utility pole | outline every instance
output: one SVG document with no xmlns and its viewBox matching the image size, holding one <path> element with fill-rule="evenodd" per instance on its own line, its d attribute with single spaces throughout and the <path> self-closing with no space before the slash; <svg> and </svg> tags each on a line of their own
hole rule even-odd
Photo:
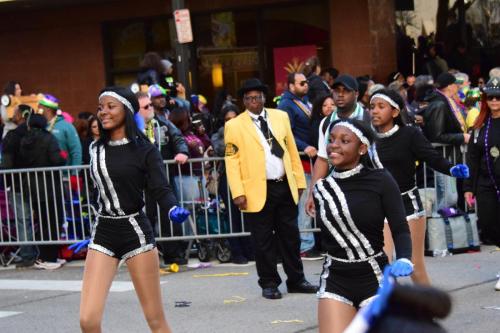
<svg viewBox="0 0 500 333">
<path fill-rule="evenodd" d="M 176 36 L 176 44 L 175 42 L 176 59 L 177 81 L 181 83 L 185 86 L 186 90 L 186 96 L 189 96 L 190 92 L 189 71 L 189 49 L 187 44 L 182 44 L 178 42 L 177 33 Z M 172 7 L 172 11 L 186 8 L 185 7 L 185 0 L 171 0 Z"/>
</svg>

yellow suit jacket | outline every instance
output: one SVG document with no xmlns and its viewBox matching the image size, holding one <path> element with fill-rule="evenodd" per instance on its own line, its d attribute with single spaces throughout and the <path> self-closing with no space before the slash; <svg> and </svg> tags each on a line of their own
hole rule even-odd
<svg viewBox="0 0 500 333">
<path fill-rule="evenodd" d="M 240 196 L 245 195 L 247 200 L 247 208 L 244 212 L 258 212 L 262 210 L 266 200 L 267 186 L 265 156 L 264 149 L 258 134 L 258 130 L 249 114 L 248 110 L 225 124 L 224 139 L 226 147 L 225 158 L 227 177 L 233 199 Z M 272 132 L 284 151 L 283 163 L 291 193 L 296 204 L 299 200 L 298 189 L 306 189 L 306 182 L 303 169 L 291 128 L 290 122 L 287 113 L 279 110 L 265 108 L 271 125 Z"/>
</svg>

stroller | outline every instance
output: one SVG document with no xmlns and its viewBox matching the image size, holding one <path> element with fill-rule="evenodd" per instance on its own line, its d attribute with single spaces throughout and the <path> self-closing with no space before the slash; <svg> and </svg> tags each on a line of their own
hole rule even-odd
<svg viewBox="0 0 500 333">
<path fill-rule="evenodd" d="M 196 225 L 191 227 L 196 231 L 196 235 L 217 235 L 226 233 L 229 233 L 229 229 L 228 222 L 222 209 L 220 209 L 218 214 L 217 209 L 221 204 L 215 199 L 208 202 L 206 207 L 198 207 L 195 212 Z M 228 263 L 231 259 L 231 249 L 228 240 L 223 238 L 218 238 L 214 239 L 202 239 L 197 241 L 198 259 L 202 262 L 208 262 L 213 256 L 222 263 Z"/>
</svg>

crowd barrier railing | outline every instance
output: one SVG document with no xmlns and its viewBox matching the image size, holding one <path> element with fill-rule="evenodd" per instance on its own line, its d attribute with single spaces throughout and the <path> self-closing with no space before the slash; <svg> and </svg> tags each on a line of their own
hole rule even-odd
<svg viewBox="0 0 500 333">
<path fill-rule="evenodd" d="M 89 166 L 64 167 L 0 170 L 0 246 L 40 245 L 47 244 L 67 244 L 86 239 L 91 236 L 92 225 L 96 217 L 96 212 L 92 204 L 94 187 L 89 173 Z M 165 161 L 164 165 L 168 180 L 176 194 L 180 205 L 191 211 L 191 217 L 187 223 L 179 224 L 172 223 L 151 196 L 145 195 L 145 211 L 152 221 L 157 241 L 164 241 L 226 238 L 250 235 L 249 228 L 245 223 L 243 214 L 234 206 L 225 174 L 224 158 L 211 157 L 207 158 L 190 159 L 184 165 L 176 164 L 174 160 Z M 440 185 L 440 177 L 427 167 L 426 163 L 422 163 L 417 173 L 417 183 L 429 217 L 434 213 L 439 197 L 437 189 Z M 440 145 L 435 145 L 441 148 L 444 156 L 460 163 L 465 162 L 464 149 Z M 300 232 L 318 232 L 319 227 L 313 218 L 309 227 L 302 228 Z M 298 209 L 304 209 L 303 205 Z"/>
</svg>

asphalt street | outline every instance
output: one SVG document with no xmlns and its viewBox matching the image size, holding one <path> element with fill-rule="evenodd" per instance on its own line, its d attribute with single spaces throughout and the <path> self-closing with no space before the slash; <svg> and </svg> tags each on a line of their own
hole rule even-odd
<svg viewBox="0 0 500 333">
<path fill-rule="evenodd" d="M 174 332 L 274 332 L 293 333 L 317 331 L 316 307 L 318 302 L 313 295 L 287 294 L 284 285 L 280 287 L 285 296 L 280 300 L 266 300 L 260 296 L 254 263 L 247 266 L 219 265 L 214 262 L 212 267 L 162 275 L 163 304 L 169 322 Z M 79 332 L 78 311 L 80 295 L 79 291 L 83 268 L 83 261 L 71 263 L 57 271 L 39 271 L 32 269 L 16 269 L 6 268 L 0 270 L 0 333 L 29 332 L 43 333 L 54 332 Z M 428 268 L 435 286 L 450 292 L 453 300 L 452 314 L 442 323 L 449 332 L 457 333 L 500 332 L 500 292 L 494 292 L 494 286 L 500 266 L 500 253 L 493 247 L 483 247 L 481 253 L 456 255 L 442 258 L 427 258 Z M 126 268 L 122 266 L 117 275 L 108 299 L 103 322 L 103 332 L 149 332 L 143 316 Z M 307 278 L 312 282 L 318 283 L 322 261 L 304 261 Z"/>
</svg>

